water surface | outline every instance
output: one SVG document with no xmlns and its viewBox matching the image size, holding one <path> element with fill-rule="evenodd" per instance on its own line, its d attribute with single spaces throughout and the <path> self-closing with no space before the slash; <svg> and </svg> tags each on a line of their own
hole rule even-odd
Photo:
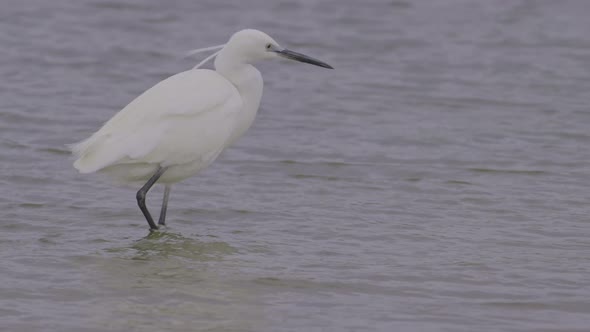
<svg viewBox="0 0 590 332">
<path fill-rule="evenodd" d="M 590 54 L 590 1 L 321 1 L 234 2 L 204 1 L 4 0 L 0 14 L 0 271 L 0 330 L 5 331 L 548 331 L 587 331 L 590 324 L 589 128 Z M 100 177 L 76 174 L 64 145 L 83 139 L 141 92 L 166 77 L 191 67 L 198 61 L 178 57 L 186 50 L 222 43 L 236 30 L 247 27 L 263 29 L 285 46 L 322 59 L 337 68 L 333 71 L 282 61 L 260 63 L 266 86 L 261 108 L 253 129 L 205 172 L 172 188 L 167 231 L 150 234 L 135 201 L 135 188 L 116 188 Z M 148 198 L 155 212 L 163 190 L 158 187 Z"/>
</svg>

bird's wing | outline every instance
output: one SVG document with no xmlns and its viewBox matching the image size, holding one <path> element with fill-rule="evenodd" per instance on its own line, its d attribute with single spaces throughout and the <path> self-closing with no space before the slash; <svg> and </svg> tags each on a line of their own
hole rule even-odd
<svg viewBox="0 0 590 332">
<path fill-rule="evenodd" d="M 210 70 L 191 70 L 180 73 L 160 82 L 139 96 L 107 122 L 95 133 L 87 139 L 71 146 L 72 151 L 79 159 L 73 164 L 81 173 L 91 173 L 115 164 L 139 162 L 162 164 L 186 163 L 190 158 L 209 153 L 211 149 L 221 149 L 234 127 L 234 120 L 242 105 L 242 100 L 236 88 L 217 72 Z"/>
</svg>

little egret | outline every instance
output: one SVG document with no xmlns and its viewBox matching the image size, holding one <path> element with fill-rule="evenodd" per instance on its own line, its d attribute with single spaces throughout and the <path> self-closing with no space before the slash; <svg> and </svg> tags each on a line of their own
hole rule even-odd
<svg viewBox="0 0 590 332">
<path fill-rule="evenodd" d="M 284 48 L 262 31 L 247 29 L 235 33 L 226 44 L 193 51 L 193 53 L 217 50 L 193 69 L 172 76 L 160 82 L 140 95 L 103 125 L 99 130 L 86 139 L 70 147 L 77 159 L 73 166 L 81 173 L 102 172 L 121 182 L 145 183 L 137 193 L 137 202 L 151 229 L 155 230 L 160 225 L 165 225 L 166 210 L 172 184 L 193 176 L 213 162 L 223 150 L 234 143 L 251 126 L 259 107 L 263 89 L 263 80 L 261 74 L 252 64 L 258 60 L 281 57 L 332 69 L 330 65 L 313 58 Z M 146 205 L 146 194 L 156 182 L 164 184 L 165 188 L 158 225 L 154 221 Z M 198 69 L 203 63 L 215 57 L 214 66 L 216 70 Z"/>
</svg>

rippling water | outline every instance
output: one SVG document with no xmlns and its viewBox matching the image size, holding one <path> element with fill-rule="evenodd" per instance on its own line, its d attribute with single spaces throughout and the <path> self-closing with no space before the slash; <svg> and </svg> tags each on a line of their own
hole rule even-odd
<svg viewBox="0 0 590 332">
<path fill-rule="evenodd" d="M 0 331 L 588 331 L 590 327 L 590 210 L 590 131 L 590 1 L 371 1 L 301 0 L 232 2 L 206 1 L 3 0 L 0 15 L 0 307 Z M 332 63 L 334 72 L 283 61 L 259 64 L 266 81 L 261 111 L 251 131 L 205 172 L 172 188 L 168 230 L 151 235 L 135 201 L 135 188 L 116 188 L 99 177 L 76 174 L 64 145 L 86 137 L 137 95 L 165 77 L 191 67 L 198 61 L 178 57 L 187 49 L 223 43 L 236 29 L 255 27 L 269 33 L 282 44 Z M 153 208 L 159 204 L 161 188 L 151 194 Z"/>
</svg>

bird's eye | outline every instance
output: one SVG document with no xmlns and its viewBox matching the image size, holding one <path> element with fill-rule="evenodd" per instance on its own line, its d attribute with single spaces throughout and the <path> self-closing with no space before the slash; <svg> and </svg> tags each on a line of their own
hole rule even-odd
<svg viewBox="0 0 590 332">
<path fill-rule="evenodd" d="M 271 49 L 272 45 L 273 44 L 269 43 L 267 45 L 266 43 L 266 48 L 267 50 Z"/>
</svg>

